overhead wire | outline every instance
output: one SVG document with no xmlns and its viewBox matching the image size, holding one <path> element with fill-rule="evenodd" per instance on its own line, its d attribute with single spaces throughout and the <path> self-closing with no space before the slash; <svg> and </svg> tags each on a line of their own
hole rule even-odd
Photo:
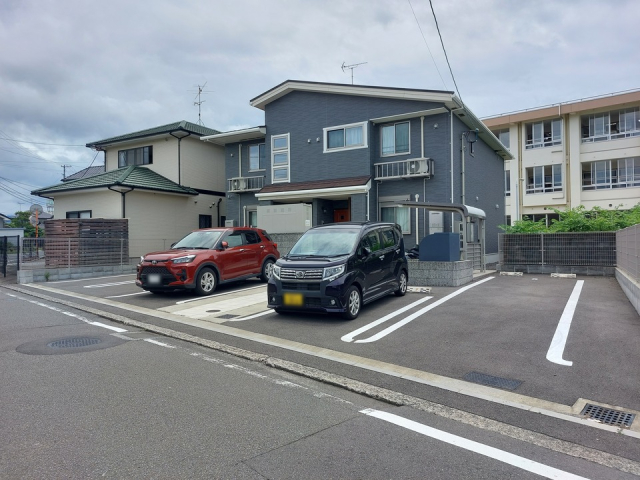
<svg viewBox="0 0 640 480">
<path fill-rule="evenodd" d="M 458 96 L 463 104 L 462 97 L 460 93 L 453 73 L 448 57 L 444 44 L 437 20 L 437 18 L 433 7 L 432 0 L 429 0 L 429 4 L 430 4 L 435 23 L 441 43 L 447 64 L 449 68 L 452 79 Z"/>
<path fill-rule="evenodd" d="M 408 0 L 411 9 L 416 22 L 428 51 L 431 58 L 433 62 L 435 68 L 442 82 L 445 89 L 448 89 L 447 85 L 438 68 L 437 64 L 429 46 L 418 19 L 412 4 L 410 0 Z"/>
</svg>

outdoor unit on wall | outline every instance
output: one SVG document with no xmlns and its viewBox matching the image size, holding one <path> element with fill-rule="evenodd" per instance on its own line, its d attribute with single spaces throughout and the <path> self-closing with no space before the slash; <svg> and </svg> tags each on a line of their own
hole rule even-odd
<svg viewBox="0 0 640 480">
<path fill-rule="evenodd" d="M 409 174 L 414 174 L 427 173 L 422 171 L 424 169 L 421 161 L 418 160 L 414 160 L 409 162 Z"/>
<path fill-rule="evenodd" d="M 241 191 L 246 190 L 246 179 L 244 178 L 236 178 L 231 180 L 231 190 L 234 191 Z"/>
<path fill-rule="evenodd" d="M 235 220 L 231 219 L 232 220 L 225 220 L 225 227 L 235 227 Z"/>
</svg>

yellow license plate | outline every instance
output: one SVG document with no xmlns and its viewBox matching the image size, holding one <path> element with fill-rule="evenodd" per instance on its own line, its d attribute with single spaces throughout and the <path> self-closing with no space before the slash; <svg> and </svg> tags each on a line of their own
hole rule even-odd
<svg viewBox="0 0 640 480">
<path fill-rule="evenodd" d="M 303 306 L 304 302 L 303 295 L 300 293 L 284 293 L 283 297 L 283 301 L 284 305 L 289 306 Z"/>
</svg>

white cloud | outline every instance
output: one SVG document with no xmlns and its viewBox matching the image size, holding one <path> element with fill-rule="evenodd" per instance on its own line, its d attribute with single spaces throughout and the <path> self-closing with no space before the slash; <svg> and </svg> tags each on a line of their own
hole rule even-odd
<svg viewBox="0 0 640 480">
<path fill-rule="evenodd" d="M 184 119 L 195 122 L 199 112 L 194 103 L 197 86 L 206 83 L 201 116 L 207 126 L 221 130 L 263 124 L 263 112 L 249 106 L 249 100 L 287 79 L 350 83 L 350 71 L 343 72 L 340 65 L 367 62 L 354 70 L 355 84 L 454 90 L 428 1 L 339 1 L 261 0 L 218 2 L 150 0 L 130 1 L 65 0 L 3 0 L 0 7 L 0 88 L 0 136 L 32 142 L 84 145 L 89 142 Z M 432 1 L 458 87 L 464 100 L 477 115 L 482 116 L 635 88 L 640 67 L 634 56 L 640 37 L 636 24 L 640 14 L 640 3 L 622 0 L 613 5 L 593 0 L 518 2 L 506 0 Z M 15 144 L 0 139 L 0 176 L 39 187 L 54 184 L 62 178 L 62 165 L 72 165 L 67 174 L 89 166 L 95 153 L 86 148 L 22 145 L 40 158 L 27 157 Z M 18 201 L 0 190 L 0 213 L 14 213 Z M 434 59 L 430 56 L 412 12 L 412 5 Z"/>
</svg>

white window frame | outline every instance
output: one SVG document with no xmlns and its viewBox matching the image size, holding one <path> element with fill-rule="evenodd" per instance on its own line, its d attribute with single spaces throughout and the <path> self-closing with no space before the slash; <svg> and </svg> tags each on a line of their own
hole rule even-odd
<svg viewBox="0 0 640 480">
<path fill-rule="evenodd" d="M 623 158 L 590 162 L 584 162 L 582 165 L 582 190 L 592 190 L 640 187 L 640 157 L 629 157 Z"/>
<path fill-rule="evenodd" d="M 528 167 L 526 169 L 526 178 L 527 182 L 526 187 L 526 194 L 535 194 L 559 192 L 563 191 L 564 185 L 564 176 L 562 170 L 562 164 L 550 164 L 552 165 L 547 165 Z M 533 175 L 533 183 L 529 183 L 530 171 Z M 560 181 L 556 184 L 555 178 L 558 173 L 560 176 Z"/>
<path fill-rule="evenodd" d="M 323 128 L 323 153 L 330 153 L 364 148 L 368 148 L 368 123 L 366 120 L 365 122 L 361 122 L 328 127 Z M 346 129 L 360 127 L 362 130 L 362 136 L 363 142 L 362 144 L 330 148 L 328 146 L 328 132 L 339 130 L 343 130 L 343 136 Z M 346 143 L 346 137 L 345 139 L 345 145 Z"/>
<path fill-rule="evenodd" d="M 379 130 L 380 132 L 380 157 L 389 157 L 403 155 L 411 155 L 411 120 L 406 120 L 393 123 L 381 125 Z M 408 152 L 396 152 L 394 143 L 394 153 L 383 153 L 383 139 L 382 130 L 386 127 L 394 126 L 394 131 L 395 127 L 400 124 L 408 124 Z M 394 139 L 395 137 L 395 132 L 394 133 Z"/>
<path fill-rule="evenodd" d="M 266 150 L 266 145 L 265 143 L 261 143 L 259 144 L 248 145 L 249 168 L 249 172 L 262 171 L 266 170 L 264 165 L 261 169 L 260 166 L 260 150 L 262 146 L 263 152 Z M 251 168 L 251 152 L 252 148 L 257 148 L 258 150 L 258 168 Z M 266 163 L 266 151 L 265 153 L 265 157 L 264 159 Z"/>
<path fill-rule="evenodd" d="M 582 137 L 581 139 L 582 143 L 587 143 L 612 140 L 622 138 L 640 136 L 640 107 L 631 107 L 629 108 L 582 115 L 581 120 Z M 600 132 L 596 131 L 598 126 L 602 127 Z M 586 128 L 588 132 L 583 131 Z"/>
<path fill-rule="evenodd" d="M 506 129 L 501 129 L 493 131 L 492 132 L 504 146 L 508 149 L 510 149 L 510 129 L 508 128 L 504 128 Z"/>
<path fill-rule="evenodd" d="M 528 123 L 524 125 L 525 130 L 524 132 L 526 138 L 525 149 L 529 149 L 561 145 L 563 141 L 563 130 L 562 119 L 558 119 L 554 119 Z M 528 138 L 529 133 L 529 129 L 531 129 L 531 139 Z M 550 136 L 545 136 L 545 131 L 546 129 Z"/>
<path fill-rule="evenodd" d="M 390 206 L 380 205 L 380 217 L 382 220 L 382 213 L 384 209 L 393 209 L 394 213 L 394 222 L 398 224 L 401 228 L 402 234 L 411 235 L 411 213 L 409 207 L 404 207 Z M 407 225 L 403 225 L 397 221 L 397 214 L 398 210 L 402 210 L 407 212 Z"/>
<path fill-rule="evenodd" d="M 272 183 L 284 183 L 290 181 L 290 133 L 275 135 L 271 135 L 271 173 Z M 274 162 L 275 155 L 286 154 L 287 156 L 287 164 L 280 164 L 276 165 Z M 285 138 L 287 142 L 286 148 L 274 148 L 275 140 Z M 287 174 L 285 179 L 276 179 L 275 172 L 279 170 L 286 170 Z"/>
<path fill-rule="evenodd" d="M 509 197 L 511 194 L 510 170 L 508 169 L 504 171 L 505 189 L 505 197 Z"/>
</svg>

